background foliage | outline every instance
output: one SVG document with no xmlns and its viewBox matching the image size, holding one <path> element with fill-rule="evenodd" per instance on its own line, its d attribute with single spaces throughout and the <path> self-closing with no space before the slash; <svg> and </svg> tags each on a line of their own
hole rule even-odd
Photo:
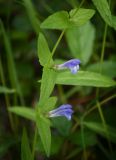
<svg viewBox="0 0 116 160">
<path fill-rule="evenodd" d="M 115 62 L 116 58 L 115 54 L 116 50 L 116 15 L 116 2 L 113 0 L 109 1 L 105 0 L 94 0 L 90 1 L 70 0 L 60 1 L 56 0 L 52 1 L 42 0 L 24 0 L 20 1 L 10 0 L 1 0 L 0 3 L 0 159 L 6 160 L 17 159 L 27 160 L 40 159 L 83 159 L 85 160 L 90 159 L 94 160 L 101 159 L 107 159 L 112 160 L 116 158 L 116 122 L 115 115 L 116 111 L 115 104 L 115 90 L 116 64 Z M 46 117 L 46 113 L 54 108 L 66 103 L 73 105 L 74 114 L 72 120 L 68 121 L 63 117 L 54 118 L 50 119 Z M 53 64 L 59 64 L 74 58 L 77 58 L 81 60 L 80 70 L 76 75 L 72 75 L 69 71 L 58 72 L 52 69 Z"/>
</svg>

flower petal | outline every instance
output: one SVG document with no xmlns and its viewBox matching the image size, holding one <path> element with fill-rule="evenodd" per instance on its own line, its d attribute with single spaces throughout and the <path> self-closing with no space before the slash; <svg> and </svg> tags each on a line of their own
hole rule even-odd
<svg viewBox="0 0 116 160">
<path fill-rule="evenodd" d="M 49 112 L 49 117 L 53 117 L 64 116 L 69 120 L 71 120 L 72 113 L 75 111 L 72 110 L 72 106 L 68 104 L 63 104 L 65 105 L 61 105 L 60 107 Z"/>
<path fill-rule="evenodd" d="M 60 70 L 65 69 L 70 69 L 72 74 L 78 73 L 77 72 L 79 69 L 79 64 L 81 63 L 79 59 L 72 59 L 62 64 L 56 65 L 55 64 L 54 69 Z"/>
</svg>

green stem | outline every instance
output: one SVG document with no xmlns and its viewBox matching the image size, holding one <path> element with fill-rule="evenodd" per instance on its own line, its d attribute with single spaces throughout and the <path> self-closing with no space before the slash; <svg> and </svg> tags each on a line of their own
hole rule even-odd
<svg viewBox="0 0 116 160">
<path fill-rule="evenodd" d="M 109 147 L 111 152 L 112 152 L 112 148 L 109 138 L 109 133 L 106 123 L 104 116 L 102 111 L 101 106 L 98 100 L 97 102 L 97 107 L 102 121 L 105 132 L 106 130 L 106 135 Z"/>
<path fill-rule="evenodd" d="M 102 105 L 114 98 L 116 98 L 116 94 L 113 95 L 100 102 L 100 105 Z M 86 112 L 85 113 L 83 116 L 84 119 L 88 114 L 89 114 L 96 109 L 97 109 L 97 105 L 96 105 L 91 108 Z"/>
<path fill-rule="evenodd" d="M 35 127 L 35 132 L 33 141 L 32 152 L 32 160 L 34 160 L 35 152 L 36 143 L 37 137 L 37 127 Z"/>
<path fill-rule="evenodd" d="M 83 147 L 83 154 L 84 160 L 87 160 L 86 150 L 86 146 L 84 138 L 84 132 L 83 119 L 81 119 L 81 136 Z"/>
<path fill-rule="evenodd" d="M 51 55 L 52 58 L 54 54 L 56 50 L 56 49 L 60 42 L 65 32 L 65 30 L 63 30 L 60 35 L 56 43 L 53 48 Z"/>
<path fill-rule="evenodd" d="M 102 73 L 102 64 L 104 59 L 105 47 L 106 39 L 107 33 L 107 29 L 108 27 L 106 23 L 105 25 L 103 37 L 102 46 L 101 52 L 100 65 L 99 72 Z M 99 88 L 97 88 L 96 92 L 96 96 L 98 99 L 99 93 Z"/>
<path fill-rule="evenodd" d="M 67 101 L 64 93 L 63 88 L 61 85 L 57 85 L 60 98 L 61 102 L 63 103 L 67 103 Z"/>
<path fill-rule="evenodd" d="M 103 39 L 101 52 L 100 65 L 100 73 L 102 73 L 102 64 L 104 59 L 105 47 L 106 39 L 107 33 L 107 29 L 108 27 L 106 23 L 105 25 L 104 32 Z"/>
<path fill-rule="evenodd" d="M 8 111 L 8 109 L 10 105 L 10 101 L 8 96 L 5 92 L 5 97 L 6 105 L 7 109 L 10 122 L 11 127 L 14 132 L 15 132 L 15 127 L 13 119 L 11 112 Z M 6 86 L 4 75 L 3 70 L 1 59 L 0 57 L 0 71 L 1 79 L 3 86 Z"/>
<path fill-rule="evenodd" d="M 79 6 L 71 17 L 71 18 L 74 17 L 74 16 L 78 11 L 83 4 L 85 0 L 82 0 Z"/>
<path fill-rule="evenodd" d="M 104 128 L 106 132 L 107 139 L 108 141 L 109 147 L 111 151 L 112 152 L 111 142 L 110 144 L 108 129 L 107 128 L 105 119 L 102 111 L 101 106 L 98 99 L 99 95 L 99 88 L 97 88 L 96 93 L 97 103 L 96 104 L 98 105 L 96 105 L 98 109 L 100 115 Z M 102 66 L 104 58 L 105 48 L 106 39 L 107 33 L 107 27 L 108 27 L 106 23 L 105 25 L 103 37 L 102 45 L 101 54 L 100 63 L 100 67 L 99 72 L 102 73 Z"/>
</svg>

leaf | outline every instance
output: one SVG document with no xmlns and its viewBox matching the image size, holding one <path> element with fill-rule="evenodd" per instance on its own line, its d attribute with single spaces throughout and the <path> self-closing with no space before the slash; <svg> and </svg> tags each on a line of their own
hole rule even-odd
<svg viewBox="0 0 116 160">
<path fill-rule="evenodd" d="M 81 8 L 77 11 L 78 7 L 77 9 L 74 9 L 69 12 L 69 15 L 67 11 L 60 11 L 55 13 L 51 15 L 43 21 L 40 27 L 42 28 L 51 29 L 60 29 L 60 30 L 74 27 L 75 26 L 80 26 L 87 22 L 90 18 L 94 15 L 95 11 L 91 9 L 85 9 Z M 73 13 L 75 13 L 76 11 L 76 14 Z"/>
<path fill-rule="evenodd" d="M 69 16 L 68 12 L 64 11 L 61 11 L 57 12 L 51 15 L 43 21 L 40 27 L 42 28 L 53 29 L 65 29 L 69 27 L 67 26 L 70 26 Z"/>
<path fill-rule="evenodd" d="M 98 87 L 108 87 L 116 85 L 115 81 L 114 81 L 108 77 L 102 75 L 97 73 L 85 71 L 80 71 L 76 74 L 74 75 L 67 71 L 65 72 L 59 72 L 57 76 L 56 83 L 56 84 L 71 85 L 89 86 Z"/>
<path fill-rule="evenodd" d="M 14 89 L 10 89 L 4 86 L 0 86 L 0 93 L 14 93 L 16 91 Z"/>
<path fill-rule="evenodd" d="M 24 128 L 23 132 L 21 146 L 21 160 L 32 160 L 32 156 L 30 148 L 28 139 L 26 130 Z"/>
<path fill-rule="evenodd" d="M 87 67 L 87 70 L 95 72 L 99 72 L 100 66 L 102 67 L 102 74 L 106 75 L 113 78 L 114 77 L 116 77 L 116 65 L 115 61 L 114 61 L 108 60 L 110 61 L 103 61 L 101 65 L 99 62 L 92 64 Z"/>
<path fill-rule="evenodd" d="M 113 26 L 112 22 L 112 18 L 110 8 L 108 3 L 107 0 L 92 0 L 97 9 L 101 16 L 104 20 L 109 26 Z"/>
<path fill-rule="evenodd" d="M 33 27 L 36 33 L 38 34 L 40 30 L 40 21 L 37 16 L 37 14 L 31 0 L 23 0 L 24 2 L 25 7 L 27 11 L 28 16 Z"/>
<path fill-rule="evenodd" d="M 57 101 L 57 97 L 49 97 L 47 101 L 44 103 L 44 107 L 42 109 L 43 112 L 47 112 L 53 109 L 54 109 L 55 105 Z"/>
<path fill-rule="evenodd" d="M 67 30 L 66 33 L 66 37 L 69 47 L 74 58 L 77 58 L 81 60 L 82 64 L 86 64 L 89 60 L 92 53 L 93 46 L 95 37 L 95 30 L 93 25 L 89 22 L 88 22 L 82 26 L 77 28 L 78 27 L 74 27 L 72 28 Z"/>
<path fill-rule="evenodd" d="M 42 66 L 48 66 L 49 64 L 49 66 L 53 64 L 53 59 L 52 61 L 51 53 L 48 46 L 47 42 L 43 34 L 41 33 L 40 32 L 38 39 L 38 53 L 39 61 Z"/>
<path fill-rule="evenodd" d="M 39 103 L 41 107 L 48 99 L 50 95 L 53 90 L 55 84 L 56 76 L 57 75 L 56 72 L 52 69 L 47 68 L 43 68 L 42 81 L 41 81 L 40 96 L 40 102 Z"/>
<path fill-rule="evenodd" d="M 39 134 L 44 148 L 45 150 L 46 155 L 49 157 L 50 153 L 51 145 L 51 137 L 50 124 L 49 120 L 41 115 L 40 114 L 37 110 L 36 115 L 36 122 L 38 129 Z"/>
<path fill-rule="evenodd" d="M 88 128 L 103 136 L 107 138 L 107 135 L 106 130 L 103 125 L 102 123 L 92 122 L 83 122 L 84 125 Z M 108 125 L 106 125 L 108 132 L 109 137 L 108 137 L 112 142 L 116 143 L 116 136 L 115 132 L 116 134 L 116 129 Z"/>
<path fill-rule="evenodd" d="M 81 9 L 75 8 L 77 9 L 73 9 L 69 12 L 70 18 L 71 16 L 70 20 L 73 24 L 73 26 L 80 26 L 87 22 L 95 13 L 96 12 L 92 9 L 88 9 L 80 8 Z"/>
<path fill-rule="evenodd" d="M 9 110 L 9 111 L 14 113 L 18 115 L 28 119 L 31 120 L 35 121 L 35 110 L 27 107 L 19 106 L 12 106 L 14 107 L 10 107 Z"/>
</svg>

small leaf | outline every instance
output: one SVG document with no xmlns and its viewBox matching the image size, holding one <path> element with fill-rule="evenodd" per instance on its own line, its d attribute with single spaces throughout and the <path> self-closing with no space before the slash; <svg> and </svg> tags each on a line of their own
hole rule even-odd
<svg viewBox="0 0 116 160">
<path fill-rule="evenodd" d="M 107 0 L 92 0 L 97 9 L 101 16 L 104 20 L 109 26 L 113 26 L 112 22 L 112 18 L 110 8 L 108 3 Z"/>
<path fill-rule="evenodd" d="M 54 29 L 64 29 L 68 28 L 69 24 L 70 26 L 69 16 L 68 12 L 64 11 L 60 11 L 58 12 L 57 12 L 51 15 L 46 19 L 42 22 L 41 27 L 41 28 Z"/>
<path fill-rule="evenodd" d="M 57 84 L 72 85 L 88 86 L 99 87 L 108 87 L 116 85 L 115 81 L 114 81 L 108 77 L 102 75 L 97 73 L 85 71 L 79 71 L 77 74 L 73 75 L 69 72 L 68 71 L 64 72 L 59 72 L 57 76 L 56 83 Z"/>
<path fill-rule="evenodd" d="M 35 121 L 35 110 L 27 107 L 17 106 L 12 106 L 14 107 L 10 107 L 9 110 L 9 111 L 14 113 L 18 115 L 28 119 L 31 120 Z"/>
<path fill-rule="evenodd" d="M 10 89 L 4 86 L 0 86 L 0 93 L 14 93 L 16 91 L 14 89 Z"/>
<path fill-rule="evenodd" d="M 95 34 L 95 30 L 93 25 L 89 22 L 88 22 L 82 26 L 77 28 L 78 27 L 74 27 L 72 28 L 67 30 L 66 33 L 66 37 L 69 47 L 74 58 L 77 58 L 81 60 L 82 64 L 86 64 L 89 60 L 92 53 L 93 43 L 94 45 Z"/>
<path fill-rule="evenodd" d="M 41 84 L 40 93 L 40 102 L 39 103 L 41 107 L 45 102 L 46 104 L 46 102 L 48 99 L 50 95 L 53 90 L 55 83 L 57 73 L 52 69 L 47 68 L 43 68 L 43 72 Z"/>
<path fill-rule="evenodd" d="M 26 130 L 24 128 L 23 132 L 21 146 L 21 160 L 32 160 L 32 156 L 30 148 L 28 139 Z"/>
<path fill-rule="evenodd" d="M 51 53 L 48 46 L 47 42 L 43 34 L 41 33 L 40 32 L 38 39 L 38 55 L 40 63 L 42 66 L 48 66 L 49 64 L 49 66 L 53 64 L 53 59 L 52 61 Z"/>
<path fill-rule="evenodd" d="M 103 125 L 102 123 L 92 122 L 83 122 L 84 125 L 88 128 L 103 136 L 107 138 L 107 135 L 106 130 Z M 112 142 L 116 143 L 116 136 L 115 132 L 116 134 L 116 129 L 108 125 L 106 125 L 108 132 L 109 137 L 108 137 Z"/>
<path fill-rule="evenodd" d="M 73 24 L 73 26 L 80 26 L 87 22 L 95 13 L 96 12 L 92 9 L 88 9 L 80 8 L 78 11 L 78 8 L 72 10 L 69 12 L 70 18 L 71 16 L 70 20 Z"/>
<path fill-rule="evenodd" d="M 38 129 L 39 134 L 44 148 L 45 150 L 46 155 L 49 157 L 50 153 L 51 145 L 51 137 L 50 124 L 49 120 L 41 115 L 40 114 L 37 110 L 36 115 L 36 122 Z"/>
</svg>

